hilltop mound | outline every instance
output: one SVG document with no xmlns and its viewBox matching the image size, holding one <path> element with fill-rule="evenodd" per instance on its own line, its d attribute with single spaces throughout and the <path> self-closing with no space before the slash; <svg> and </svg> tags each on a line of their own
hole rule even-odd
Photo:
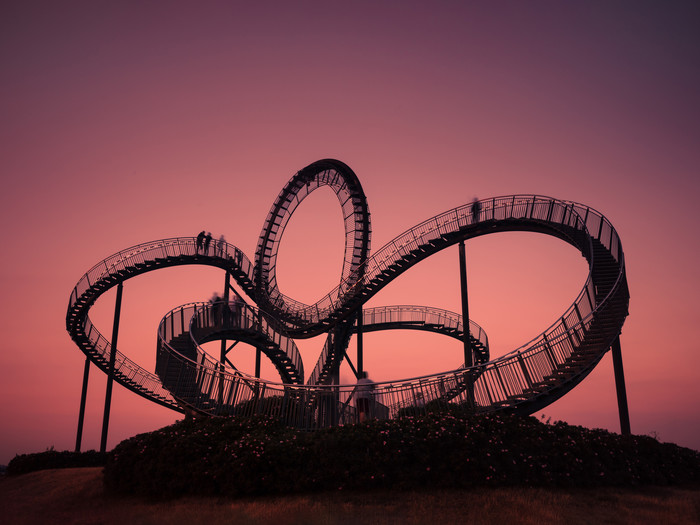
<svg viewBox="0 0 700 525">
<path fill-rule="evenodd" d="M 167 497 L 187 495 L 233 496 L 295 493 L 350 489 L 377 489 L 468 488 L 488 486 L 582 487 L 699 484 L 700 480 L 700 453 L 646 436 L 623 436 L 600 429 L 588 429 L 563 423 L 546 424 L 533 417 L 502 415 L 463 416 L 441 413 L 303 432 L 285 426 L 269 418 L 238 419 L 208 418 L 182 421 L 154 432 L 139 435 L 122 442 L 109 454 L 105 470 L 106 489 L 117 493 Z"/>
</svg>

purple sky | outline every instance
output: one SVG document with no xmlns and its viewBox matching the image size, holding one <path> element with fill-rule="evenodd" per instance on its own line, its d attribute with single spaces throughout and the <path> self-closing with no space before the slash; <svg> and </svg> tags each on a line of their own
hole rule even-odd
<svg viewBox="0 0 700 525">
<path fill-rule="evenodd" d="M 534 193 L 585 203 L 605 213 L 619 232 L 627 259 L 631 312 L 621 335 L 632 430 L 700 450 L 698 216 L 700 149 L 698 4 L 689 2 L 297 2 L 108 2 L 7 2 L 0 7 L 0 166 L 4 254 L 0 263 L 2 345 L 0 349 L 0 464 L 21 453 L 74 448 L 84 357 L 65 332 L 65 312 L 70 292 L 82 274 L 104 257 L 140 242 L 195 234 L 204 228 L 231 241 L 252 258 L 263 221 L 278 191 L 297 170 L 323 157 L 343 160 L 358 174 L 370 204 L 374 249 L 425 219 L 478 197 Z M 536 234 L 498 234 L 467 242 L 471 317 L 488 331 L 494 356 L 511 351 L 546 329 L 571 305 L 587 277 L 585 261 L 570 245 Z M 342 253 L 342 221 L 333 194 L 318 191 L 293 216 L 281 247 L 278 273 L 282 292 L 300 300 L 314 301 L 337 284 Z M 224 283 L 220 270 L 174 269 L 141 276 L 125 284 L 120 350 L 147 368 L 154 364 L 156 324 L 168 310 L 187 301 L 206 300 Z M 367 336 L 365 364 L 375 379 L 396 379 L 448 369 L 459 362 L 459 348 L 439 337 L 402 332 Z M 423 262 L 381 292 L 370 304 L 420 304 L 460 311 L 456 247 Z M 542 413 L 575 424 L 619 430 L 611 357 L 607 355 L 584 383 Z M 181 416 L 115 386 L 108 447 L 131 435 L 165 426 Z M 83 449 L 99 447 L 105 375 L 92 368 Z M 93 319 L 108 334 L 114 293 L 99 299 Z M 324 342 L 316 338 L 299 344 L 308 368 Z"/>
</svg>

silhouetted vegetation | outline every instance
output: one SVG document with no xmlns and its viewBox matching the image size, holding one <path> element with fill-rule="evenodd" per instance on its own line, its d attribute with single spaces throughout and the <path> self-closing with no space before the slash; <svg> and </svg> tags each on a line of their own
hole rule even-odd
<svg viewBox="0 0 700 525">
<path fill-rule="evenodd" d="M 700 453 L 646 436 L 623 436 L 602 430 L 592 430 L 563 423 L 546 424 L 534 418 L 503 415 L 463 416 L 441 413 L 319 430 L 307 433 L 288 428 L 273 419 L 258 417 L 247 419 L 220 418 L 185 420 L 151 433 L 139 435 L 120 443 L 109 455 L 105 470 L 105 482 L 108 489 L 117 493 L 167 497 L 186 495 L 214 495 L 233 496 L 275 494 L 351 489 L 372 489 L 469 488 L 483 486 L 518 486 L 579 487 L 700 484 Z"/>
<path fill-rule="evenodd" d="M 104 466 L 107 459 L 107 454 L 98 452 L 93 450 L 84 452 L 58 451 L 52 449 L 39 453 L 17 455 L 10 461 L 7 467 L 7 475 L 17 475 L 39 470 L 61 468 L 85 467 Z"/>
</svg>

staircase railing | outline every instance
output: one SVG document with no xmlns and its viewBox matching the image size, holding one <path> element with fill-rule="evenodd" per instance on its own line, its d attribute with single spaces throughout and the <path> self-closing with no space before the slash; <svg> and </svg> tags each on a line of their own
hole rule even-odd
<svg viewBox="0 0 700 525">
<path fill-rule="evenodd" d="M 73 306 L 79 297 L 97 283 L 119 275 L 121 271 L 126 273 L 135 271 L 139 265 L 148 265 L 159 259 L 175 258 L 185 256 L 206 255 L 202 249 L 198 251 L 195 237 L 176 237 L 139 244 L 116 253 L 99 262 L 82 276 L 72 291 L 69 302 L 69 307 Z M 244 253 L 232 244 L 213 241 L 206 254 L 211 258 L 219 258 L 223 267 L 229 260 L 229 265 L 234 266 L 250 278 L 251 283 L 253 278 L 253 265 Z"/>
<path fill-rule="evenodd" d="M 478 217 L 473 217 L 472 204 L 460 206 L 425 221 L 401 234 L 381 248 L 368 258 L 359 271 L 361 276 L 353 275 L 346 281 L 342 282 L 312 306 L 284 297 L 284 307 L 288 317 L 297 318 L 299 327 L 305 323 L 311 325 L 333 316 L 333 314 L 355 298 L 352 290 L 370 290 L 374 293 L 388 282 L 380 277 L 403 260 L 419 259 L 422 251 L 436 241 L 445 242 L 445 237 L 454 236 L 452 243 L 457 242 L 459 232 L 468 226 L 494 220 L 520 219 L 537 220 L 580 230 L 584 229 L 584 223 L 573 203 L 535 195 L 518 195 L 514 196 L 500 197 L 480 201 L 481 209 Z M 340 294 L 340 290 L 346 290 L 345 294 Z"/>
</svg>

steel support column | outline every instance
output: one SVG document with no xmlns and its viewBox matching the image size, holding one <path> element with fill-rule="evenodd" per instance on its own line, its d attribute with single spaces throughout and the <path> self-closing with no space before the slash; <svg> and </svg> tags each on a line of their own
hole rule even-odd
<svg viewBox="0 0 700 525">
<path fill-rule="evenodd" d="M 259 380 L 260 379 L 261 371 L 261 349 L 258 347 L 256 347 L 255 360 L 255 378 L 256 376 Z"/>
<path fill-rule="evenodd" d="M 359 378 L 363 371 L 364 370 L 363 365 L 363 311 L 362 307 L 359 307 L 357 315 L 357 377 Z"/>
<path fill-rule="evenodd" d="M 119 282 L 117 289 L 115 305 L 115 310 L 109 363 L 103 420 L 102 432 L 101 437 L 100 452 L 106 452 L 107 439 L 111 402 L 112 391 L 114 375 L 114 369 L 117 347 L 121 305 L 123 289 L 123 283 Z"/>
<path fill-rule="evenodd" d="M 220 373 L 219 388 L 218 396 L 219 394 L 219 404 L 223 405 L 224 379 L 225 363 L 227 351 L 227 339 L 223 338 L 221 341 L 219 367 Z M 225 281 L 225 285 L 223 297 L 224 304 L 220 309 L 222 316 L 222 327 L 225 328 L 230 320 L 229 296 L 230 280 L 230 273 L 226 270 Z"/>
<path fill-rule="evenodd" d="M 462 239 L 459 244 L 459 256 L 460 270 L 461 292 L 462 314 L 464 338 L 463 336 L 465 368 L 473 365 L 473 363 L 469 333 L 469 318 L 468 297 L 467 280 L 466 257 L 465 243 Z"/>
<path fill-rule="evenodd" d="M 612 352 L 614 372 L 617 395 L 619 416 L 620 420 L 621 434 L 626 435 L 631 434 L 630 422 L 626 392 L 620 342 L 619 335 L 612 344 Z"/>
<path fill-rule="evenodd" d="M 463 334 L 464 354 L 465 368 L 473 367 L 473 358 L 471 348 L 469 325 L 468 290 L 467 285 L 466 251 L 464 240 L 461 240 L 459 244 L 460 277 L 461 287 L 462 314 L 463 328 Z M 474 381 L 470 376 L 469 372 L 465 378 L 467 385 L 467 398 L 469 403 L 475 404 L 474 389 Z"/>
<path fill-rule="evenodd" d="M 85 361 L 81 397 L 76 441 L 76 446 L 75 451 L 80 453 L 85 411 L 86 404 L 86 400 L 90 367 L 90 360 L 87 356 Z"/>
<path fill-rule="evenodd" d="M 258 347 L 256 347 L 255 354 L 255 371 L 254 375 L 260 380 L 261 366 L 261 349 Z M 263 321 L 262 312 L 258 307 L 257 322 L 258 320 L 258 329 L 262 331 L 262 319 Z M 256 382 L 256 385 L 260 384 Z"/>
</svg>

